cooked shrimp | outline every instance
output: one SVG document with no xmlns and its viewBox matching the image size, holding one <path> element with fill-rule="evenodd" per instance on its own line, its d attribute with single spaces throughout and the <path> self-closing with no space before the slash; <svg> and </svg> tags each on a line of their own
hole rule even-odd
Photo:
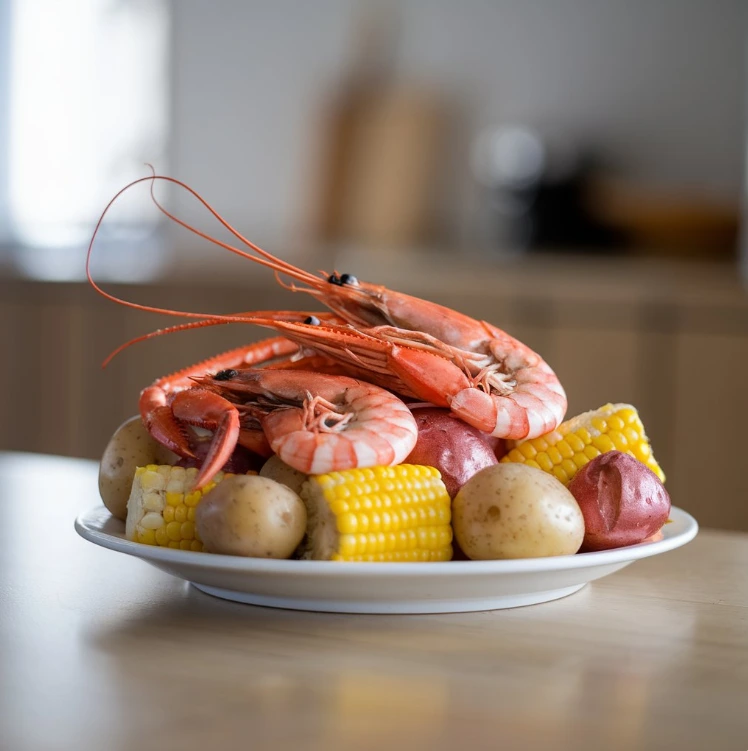
<svg viewBox="0 0 748 751">
<path fill-rule="evenodd" d="M 417 425 L 408 407 L 393 394 L 372 384 L 348 377 L 321 374 L 317 372 L 248 369 L 223 371 L 214 375 L 196 379 L 199 386 L 195 391 L 195 397 L 212 391 L 226 412 L 233 410 L 254 417 L 259 423 L 274 453 L 290 466 L 306 474 L 320 474 L 340 470 L 401 463 L 409 455 L 417 440 Z M 190 399 L 190 390 L 179 393 L 180 413 L 184 412 L 185 401 Z M 197 413 L 205 414 L 205 406 L 201 395 Z M 217 432 L 216 441 L 226 439 Z"/>
<path fill-rule="evenodd" d="M 347 327 L 318 318 L 321 324 L 316 333 L 296 322 L 293 329 L 276 325 L 279 317 L 260 313 L 244 313 L 237 316 L 207 316 L 185 311 L 167 310 L 127 302 L 100 289 L 88 275 L 91 282 L 102 295 L 134 308 L 209 320 L 199 325 L 213 325 L 220 322 L 257 323 L 281 330 L 289 338 L 348 365 L 355 376 L 363 376 L 390 389 L 397 382 L 399 392 L 449 408 L 467 423 L 496 437 L 518 439 L 535 437 L 554 429 L 563 419 L 567 405 L 565 392 L 553 370 L 537 353 L 495 326 L 433 302 L 364 282 L 347 273 L 314 275 L 276 257 L 252 243 L 220 216 L 200 195 L 179 180 L 156 174 L 127 185 L 115 198 L 131 186 L 146 181 L 166 181 L 188 190 L 249 252 L 216 239 L 171 214 L 153 197 L 158 208 L 168 217 L 195 234 L 231 252 L 275 271 L 279 281 L 282 274 L 296 281 L 284 287 L 308 293 L 331 310 Z M 351 330 L 361 335 L 357 350 L 347 346 Z"/>
</svg>

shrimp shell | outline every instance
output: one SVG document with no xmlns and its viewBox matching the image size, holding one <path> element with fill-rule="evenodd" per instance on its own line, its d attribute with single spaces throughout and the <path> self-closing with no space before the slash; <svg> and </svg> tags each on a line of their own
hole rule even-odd
<svg viewBox="0 0 748 751">
<path fill-rule="evenodd" d="M 395 395 L 375 385 L 349 377 L 329 375 L 308 371 L 249 370 L 238 370 L 230 380 L 201 379 L 201 383 L 210 387 L 258 419 L 273 451 L 288 465 L 307 474 L 320 474 L 347 469 L 399 464 L 405 460 L 415 445 L 418 435 L 417 425 L 408 407 Z"/>
</svg>

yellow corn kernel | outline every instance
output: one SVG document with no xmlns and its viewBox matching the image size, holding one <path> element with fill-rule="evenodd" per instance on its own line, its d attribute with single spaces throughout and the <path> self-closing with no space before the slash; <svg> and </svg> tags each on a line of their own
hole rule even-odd
<svg viewBox="0 0 748 751">
<path fill-rule="evenodd" d="M 528 459 L 534 458 L 538 452 L 538 450 L 531 443 L 525 443 L 520 445 L 519 449 L 518 449 L 521 454 Z"/>
<path fill-rule="evenodd" d="M 639 418 L 638 414 L 635 408 L 631 407 L 625 407 L 619 410 L 617 414 L 623 419 L 626 424 L 630 424 L 638 422 Z"/>
<path fill-rule="evenodd" d="M 593 438 L 592 445 L 596 447 L 602 453 L 603 453 L 617 449 L 611 438 L 606 434 Z"/>
<path fill-rule="evenodd" d="M 181 492 L 177 492 L 173 491 L 167 491 L 165 496 L 166 502 L 169 506 L 175 507 L 182 503 L 184 499 L 184 494 Z M 169 484 L 173 487 L 173 483 Z"/>
<path fill-rule="evenodd" d="M 537 441 L 536 447 L 538 451 L 547 451 L 550 444 L 548 442 L 545 438 L 541 436 Z"/>
<path fill-rule="evenodd" d="M 564 443 L 576 454 L 582 452 L 586 444 L 585 443 L 580 436 L 575 433 L 571 433 L 565 436 Z"/>
<path fill-rule="evenodd" d="M 554 465 L 554 463 L 546 452 L 541 452 L 536 455 L 535 460 L 541 469 L 547 472 L 551 471 Z"/>
<path fill-rule="evenodd" d="M 185 493 L 184 502 L 188 507 L 195 507 L 198 503 L 202 497 L 203 493 L 200 491 L 194 491 L 186 494 Z"/>
<path fill-rule="evenodd" d="M 563 459 L 560 465 L 566 473 L 569 478 L 573 477 L 577 470 L 577 466 L 573 460 L 569 459 Z"/>
<path fill-rule="evenodd" d="M 611 430 L 620 431 L 625 427 L 625 422 L 620 415 L 614 414 L 608 418 L 608 425 Z"/>
<path fill-rule="evenodd" d="M 311 477 L 302 490 L 302 496 L 307 506 L 309 523 L 305 548 L 302 553 L 303 558 L 368 562 L 450 560 L 452 554 L 451 501 L 437 469 L 415 465 L 398 465 L 393 467 L 374 467 Z"/>
<path fill-rule="evenodd" d="M 650 445 L 647 443 L 640 442 L 634 445 L 634 453 L 635 457 L 647 465 L 650 459 L 652 454 Z"/>
<path fill-rule="evenodd" d="M 584 413 L 559 425 L 556 430 L 538 438 L 513 443 L 508 453 L 502 458 L 501 462 L 517 462 L 549 472 L 567 485 L 579 469 L 602 453 L 615 450 L 630 454 L 647 466 L 664 482 L 664 474 L 652 455 L 651 447 L 636 409 L 628 404 L 608 404 L 596 411 Z"/>
<path fill-rule="evenodd" d="M 599 456 L 602 452 L 594 446 L 590 445 L 585 447 L 584 451 L 582 453 L 586 456 L 591 460 Z"/>
<path fill-rule="evenodd" d="M 581 451 L 574 454 L 572 460 L 576 466 L 576 470 L 571 475 L 575 474 L 577 469 L 580 469 L 587 464 L 590 460 L 584 452 Z"/>
<path fill-rule="evenodd" d="M 589 432 L 586 428 L 582 427 L 573 433 L 582 440 L 585 445 L 590 445 L 592 438 Z"/>
<path fill-rule="evenodd" d="M 155 545 L 156 534 L 154 530 L 150 529 L 142 528 L 138 530 L 137 537 L 137 541 L 146 544 Z"/>
<path fill-rule="evenodd" d="M 557 446 L 550 446 L 546 452 L 552 463 L 554 465 L 560 464 L 564 458 L 556 447 Z"/>
<path fill-rule="evenodd" d="M 625 452 L 628 447 L 628 441 L 622 432 L 615 430 L 611 430 L 608 435 L 610 439 L 613 443 L 617 450 Z"/>
<path fill-rule="evenodd" d="M 557 443 L 555 448 L 559 452 L 563 459 L 572 459 L 574 455 L 574 451 L 566 440 L 562 439 Z"/>
</svg>

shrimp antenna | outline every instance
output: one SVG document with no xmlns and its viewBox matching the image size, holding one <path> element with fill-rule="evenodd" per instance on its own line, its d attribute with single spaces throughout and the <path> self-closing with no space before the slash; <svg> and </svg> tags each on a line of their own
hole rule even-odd
<svg viewBox="0 0 748 751">
<path fill-rule="evenodd" d="M 90 269 L 93 247 L 104 219 L 110 209 L 120 196 L 138 184 L 150 181 L 152 199 L 161 212 L 181 226 L 212 243 L 246 259 L 251 260 L 279 272 L 286 272 L 304 280 L 319 281 L 316 277 L 274 257 L 245 238 L 236 230 L 200 195 L 184 183 L 174 178 L 155 174 L 133 180 L 118 191 L 105 207 L 96 224 L 88 248 L 85 265 L 87 280 L 99 294 L 113 302 L 138 310 L 173 316 L 229 322 L 246 322 L 239 317 L 208 313 L 201 313 L 164 308 L 136 303 L 119 297 L 105 290 L 94 280 Z M 162 180 L 176 184 L 190 193 L 232 234 L 262 256 L 259 258 L 229 244 L 221 241 L 193 227 L 167 211 L 157 200 L 153 192 L 153 183 L 157 180 Z"/>
<path fill-rule="evenodd" d="M 253 323 L 266 318 L 272 318 L 276 311 L 255 311 L 250 315 L 241 313 L 223 317 L 212 317 L 201 320 L 193 321 L 159 329 L 134 337 L 120 345 L 108 355 L 102 364 L 102 368 L 106 367 L 113 359 L 123 351 L 133 345 L 147 340 L 182 331 L 214 326 L 225 325 L 233 323 Z M 333 315 L 324 311 L 319 311 L 313 314 L 320 319 L 327 322 L 333 321 Z"/>
<path fill-rule="evenodd" d="M 160 329 L 141 335 L 134 337 L 120 345 L 108 355 L 102 363 L 102 368 L 107 367 L 114 358 L 126 349 L 135 344 L 157 337 L 181 331 L 206 327 L 222 325 L 227 325 L 235 321 L 209 319 L 194 321 L 176 325 Z"/>
<path fill-rule="evenodd" d="M 156 174 L 152 165 L 148 165 L 152 171 L 150 191 L 152 201 L 163 214 L 176 223 L 196 235 L 208 241 L 232 252 L 242 257 L 273 269 L 277 272 L 285 272 L 292 276 L 310 283 L 319 281 L 317 277 L 275 256 L 259 247 L 243 235 L 235 228 L 196 191 L 185 183 L 175 178 Z M 228 245 L 196 228 L 172 214 L 159 202 L 155 195 L 155 180 L 163 180 L 174 184 L 184 189 L 200 202 L 219 223 L 233 236 L 261 257 L 255 256 Z M 320 273 L 324 277 L 324 272 Z"/>
</svg>

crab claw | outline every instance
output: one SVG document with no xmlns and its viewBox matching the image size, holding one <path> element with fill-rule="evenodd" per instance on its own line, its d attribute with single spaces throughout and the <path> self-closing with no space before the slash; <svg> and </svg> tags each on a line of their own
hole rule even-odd
<svg viewBox="0 0 748 751">
<path fill-rule="evenodd" d="M 142 391 L 139 400 L 139 409 L 142 421 L 150 435 L 162 445 L 183 458 L 191 459 L 195 458 L 186 432 L 175 418 L 167 401 L 167 394 L 163 389 L 153 384 Z"/>
<path fill-rule="evenodd" d="M 206 428 L 213 431 L 214 435 L 204 461 L 196 478 L 195 489 L 202 489 L 229 460 L 237 444 L 240 432 L 239 413 L 235 406 L 217 394 L 201 388 L 192 388 L 178 393 L 174 398 L 171 407 L 173 417 L 186 423 Z"/>
</svg>

